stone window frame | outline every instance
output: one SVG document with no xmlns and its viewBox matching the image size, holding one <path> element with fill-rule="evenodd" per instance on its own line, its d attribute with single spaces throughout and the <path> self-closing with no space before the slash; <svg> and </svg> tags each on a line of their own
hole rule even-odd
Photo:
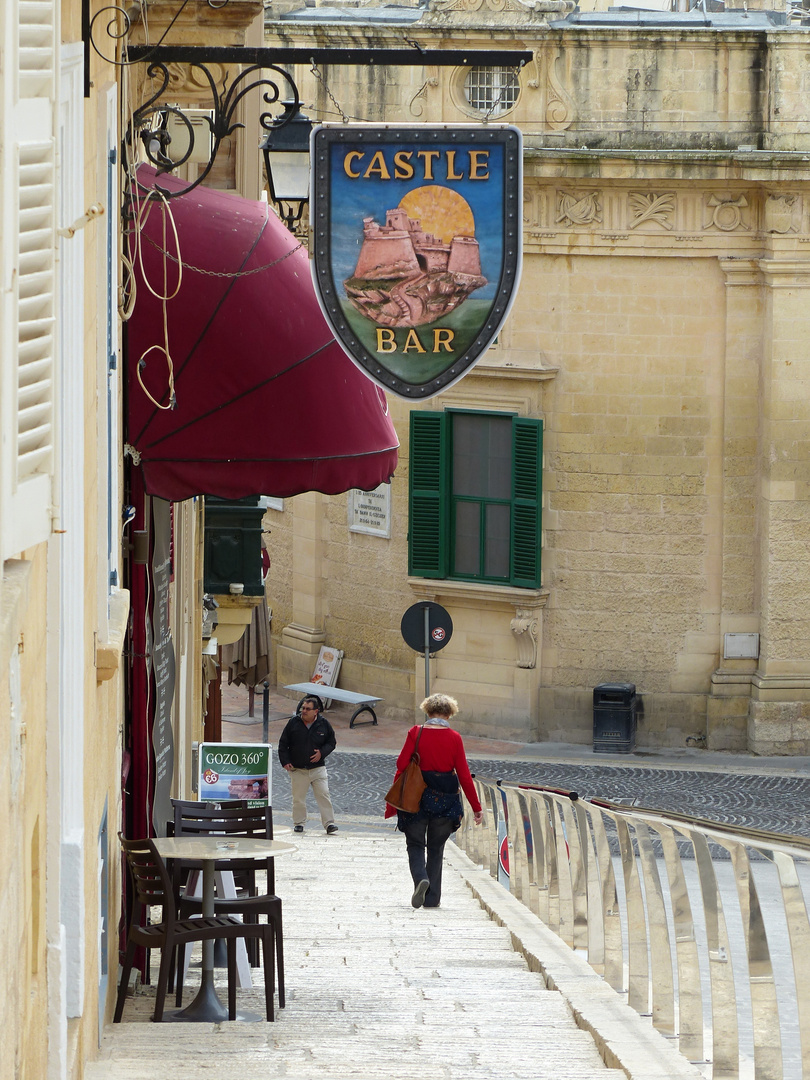
<svg viewBox="0 0 810 1080">
<path fill-rule="evenodd" d="M 479 65 L 475 67 L 461 67 L 454 70 L 451 76 L 449 88 L 451 99 L 458 110 L 471 118 L 479 120 L 486 116 L 490 119 L 501 121 L 515 111 L 521 99 L 523 88 L 518 70 L 502 66 L 497 70 L 506 71 L 514 71 L 517 92 L 514 100 L 507 108 L 499 108 L 490 112 L 485 109 L 479 109 L 472 105 L 468 99 L 466 83 L 471 74 L 475 71 L 487 66 Z"/>
</svg>

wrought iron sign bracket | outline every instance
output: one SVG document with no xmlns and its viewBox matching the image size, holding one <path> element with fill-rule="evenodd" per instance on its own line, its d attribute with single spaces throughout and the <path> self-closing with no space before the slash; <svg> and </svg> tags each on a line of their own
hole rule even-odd
<svg viewBox="0 0 810 1080">
<path fill-rule="evenodd" d="M 128 62 L 170 63 L 255 65 L 264 68 L 272 68 L 284 64 L 312 64 L 335 66 L 493 66 L 522 67 L 533 59 L 532 51 L 476 49 L 451 50 L 412 48 L 381 49 L 225 46 L 131 45 L 127 48 Z"/>
<path fill-rule="evenodd" d="M 243 125 L 235 121 L 238 105 L 247 94 L 258 89 L 268 110 L 278 105 L 277 112 L 262 112 L 258 121 L 264 132 L 274 132 L 290 123 L 298 113 L 301 96 L 291 74 L 280 65 L 300 64 L 332 66 L 433 66 L 452 67 L 497 66 L 522 67 L 534 56 L 530 51 L 475 49 L 451 50 L 412 48 L 380 49 L 161 45 L 152 45 L 128 45 L 122 54 L 122 65 L 148 64 L 147 74 L 157 88 L 134 112 L 124 143 L 124 160 L 132 160 L 137 143 L 142 143 L 146 156 L 160 174 L 179 168 L 189 159 L 194 143 L 193 126 L 181 107 L 162 100 L 170 83 L 170 65 L 184 64 L 194 68 L 200 84 L 208 84 L 211 97 L 211 116 L 204 117 L 212 136 L 211 154 L 196 179 L 180 191 L 158 187 L 166 200 L 186 194 L 205 180 L 213 166 L 222 141 Z M 208 65 L 237 66 L 241 68 L 230 82 L 219 86 Z M 185 129 L 184 150 L 177 154 L 177 132 Z M 172 149 L 171 127 L 175 133 L 175 145 Z"/>
</svg>

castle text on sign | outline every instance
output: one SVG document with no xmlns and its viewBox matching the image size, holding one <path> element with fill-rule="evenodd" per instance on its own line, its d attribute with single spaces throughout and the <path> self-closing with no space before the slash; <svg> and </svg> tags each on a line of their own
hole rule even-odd
<svg viewBox="0 0 810 1080">
<path fill-rule="evenodd" d="M 488 162 L 489 150 L 475 150 L 463 151 L 447 150 L 391 151 L 377 150 L 366 163 L 367 155 L 364 151 L 352 150 L 345 154 L 343 164 L 345 174 L 352 179 L 410 180 L 414 179 L 456 181 L 465 180 L 485 180 L 489 178 Z"/>
</svg>

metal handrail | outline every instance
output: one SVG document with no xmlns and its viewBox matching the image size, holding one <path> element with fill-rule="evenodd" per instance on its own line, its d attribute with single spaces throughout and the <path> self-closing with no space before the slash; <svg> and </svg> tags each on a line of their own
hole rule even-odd
<svg viewBox="0 0 810 1080">
<path fill-rule="evenodd" d="M 474 827 L 471 813 L 466 813 L 456 840 L 473 860 L 498 877 L 500 824 L 509 842 L 509 890 L 572 948 L 584 952 L 591 966 L 642 1015 L 649 1015 L 656 1030 L 678 1042 L 679 1049 L 689 1060 L 707 1066 L 713 1080 L 739 1078 L 741 1062 L 737 999 L 726 913 L 710 844 L 728 852 L 736 886 L 734 921 L 742 924 L 743 942 L 733 953 L 747 968 L 755 1079 L 783 1080 L 783 1061 L 779 1005 L 770 950 L 749 852 L 775 865 L 792 956 L 801 1053 L 801 1077 L 810 1079 L 810 923 L 796 864 L 810 859 L 810 839 L 714 822 L 682 814 L 588 798 L 560 789 L 474 778 L 484 813 L 483 828 Z M 691 854 L 697 877 L 705 936 L 703 957 L 696 932 L 694 887 L 690 897 L 684 860 Z M 620 862 L 623 890 L 618 890 L 613 859 Z M 707 994 L 701 984 L 701 959 L 709 974 Z M 705 1016 L 711 1016 L 711 1045 L 706 1044 Z"/>
</svg>

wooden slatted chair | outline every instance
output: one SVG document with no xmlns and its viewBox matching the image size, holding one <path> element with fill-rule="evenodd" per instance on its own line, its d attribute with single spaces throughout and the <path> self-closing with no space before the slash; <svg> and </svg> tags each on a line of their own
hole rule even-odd
<svg viewBox="0 0 810 1080">
<path fill-rule="evenodd" d="M 270 924 L 243 922 L 229 914 L 219 913 L 212 917 L 178 918 L 171 876 L 152 840 L 128 840 L 119 834 L 134 888 L 134 895 L 127 944 L 113 1022 L 121 1022 L 136 947 L 161 949 L 161 958 L 153 1020 L 158 1022 L 162 1020 L 171 964 L 176 950 L 197 941 L 224 939 L 227 943 L 228 965 L 228 1012 L 230 1021 L 236 1018 L 236 941 L 241 938 L 262 940 L 265 978 L 266 1017 L 273 1022 L 273 1004 L 274 984 L 272 959 L 273 929 Z M 159 906 L 162 910 L 162 922 L 142 925 L 145 909 Z"/>
<path fill-rule="evenodd" d="M 275 893 L 274 860 L 240 860 L 237 853 L 215 866 L 238 873 L 244 871 L 244 891 L 236 897 L 216 897 L 214 913 L 242 917 L 246 924 L 256 923 L 263 915 L 271 929 L 276 962 L 279 1007 L 285 1008 L 282 901 Z M 221 834 L 228 838 L 251 837 L 261 839 L 273 839 L 272 808 L 268 806 L 251 808 L 242 803 L 236 806 L 172 800 L 174 810 L 173 827 L 175 836 Z M 183 918 L 202 911 L 202 899 L 189 895 L 187 888 L 179 894 L 179 911 Z M 267 893 L 257 892 L 255 872 L 263 867 L 267 870 Z M 251 965 L 258 966 L 258 955 L 254 943 L 248 942 L 248 949 Z M 182 976 L 177 977 L 178 1005 L 182 994 Z M 184 955 L 181 950 L 178 955 L 178 970 L 182 972 Z"/>
</svg>

